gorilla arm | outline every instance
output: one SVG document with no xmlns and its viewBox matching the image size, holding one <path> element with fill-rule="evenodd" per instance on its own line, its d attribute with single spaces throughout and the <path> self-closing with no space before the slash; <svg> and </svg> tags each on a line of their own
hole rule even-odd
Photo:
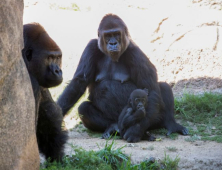
<svg viewBox="0 0 222 170">
<path fill-rule="evenodd" d="M 96 66 L 95 65 L 97 60 L 96 58 L 98 55 L 99 50 L 97 46 L 97 40 L 95 39 L 89 42 L 84 51 L 82 55 L 76 71 L 73 78 L 70 83 L 63 92 L 61 96 L 59 98 L 57 102 L 60 107 L 62 108 L 63 116 L 65 116 L 70 109 L 78 100 L 83 94 L 85 91 L 90 82 L 94 80 Z"/>
<path fill-rule="evenodd" d="M 126 129 L 131 126 L 139 122 L 144 118 L 145 118 L 145 114 L 143 110 L 136 110 L 134 113 L 130 114 L 126 113 L 126 115 L 122 121 L 122 128 L 125 129 Z"/>
<path fill-rule="evenodd" d="M 125 132 L 129 127 L 134 125 L 139 122 L 143 117 L 144 119 L 144 112 L 142 110 L 138 110 L 133 113 L 133 111 L 131 107 L 125 107 L 121 113 L 118 119 L 118 124 L 120 136 L 123 137 L 123 136 Z"/>
</svg>

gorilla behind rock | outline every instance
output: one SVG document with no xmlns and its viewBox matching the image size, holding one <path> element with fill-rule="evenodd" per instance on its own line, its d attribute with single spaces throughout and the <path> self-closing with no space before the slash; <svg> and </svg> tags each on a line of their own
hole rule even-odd
<svg viewBox="0 0 222 170">
<path fill-rule="evenodd" d="M 40 152 L 45 155 L 46 159 L 51 158 L 51 162 L 55 160 L 60 161 L 64 154 L 64 145 L 66 142 L 68 137 L 66 131 L 62 129 L 63 116 L 61 108 L 54 102 L 48 89 L 48 88 L 56 86 L 60 84 L 63 80 L 62 76 L 61 63 L 62 52 L 55 42 L 51 39 L 45 30 L 39 23 L 33 23 L 24 25 L 23 29 L 24 43 L 24 48 L 22 51 L 23 58 L 29 73 L 35 98 L 36 108 L 36 132 L 38 145 Z"/>
<path fill-rule="evenodd" d="M 61 106 L 64 116 L 71 107 L 75 104 L 85 91 L 88 86 L 89 90 L 89 101 L 83 102 L 78 109 L 82 121 L 84 126 L 92 130 L 104 132 L 111 127 L 116 126 L 120 113 L 127 104 L 128 99 L 132 91 L 136 89 L 148 89 L 149 93 L 148 100 L 147 113 L 144 119 L 138 124 L 130 127 L 134 129 L 131 133 L 126 133 L 124 138 L 130 142 L 137 142 L 141 140 L 145 132 L 150 129 L 165 127 L 168 131 L 168 136 L 170 133 L 177 132 L 187 136 L 188 132 L 186 128 L 176 123 L 174 117 L 174 100 L 171 87 L 166 83 L 158 83 L 157 72 L 155 67 L 140 49 L 130 38 L 127 26 L 118 15 L 108 14 L 102 19 L 98 29 L 98 39 L 91 40 L 86 47 L 82 55 L 76 71 L 71 82 L 66 88 L 58 100 L 58 104 Z"/>
</svg>

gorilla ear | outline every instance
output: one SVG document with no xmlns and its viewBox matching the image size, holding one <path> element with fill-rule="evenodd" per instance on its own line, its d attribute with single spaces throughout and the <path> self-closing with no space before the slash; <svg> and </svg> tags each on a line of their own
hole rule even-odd
<svg viewBox="0 0 222 170">
<path fill-rule="evenodd" d="M 27 61 L 31 61 L 32 59 L 32 49 L 30 48 L 25 51 L 25 56 L 27 60 Z"/>
<path fill-rule="evenodd" d="M 147 88 L 146 88 L 142 89 L 147 93 L 148 96 L 149 93 Z"/>
<path fill-rule="evenodd" d="M 131 106 L 132 106 L 132 102 L 130 98 L 128 101 L 128 105 Z"/>
</svg>

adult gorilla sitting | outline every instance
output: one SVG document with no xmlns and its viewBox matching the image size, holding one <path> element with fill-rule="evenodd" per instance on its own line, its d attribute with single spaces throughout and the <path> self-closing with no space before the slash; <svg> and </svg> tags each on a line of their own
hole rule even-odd
<svg viewBox="0 0 222 170">
<path fill-rule="evenodd" d="M 99 131 L 103 132 L 112 127 L 118 122 L 118 117 L 124 107 L 127 103 L 129 97 L 132 91 L 138 88 L 142 89 L 146 88 L 149 92 L 148 101 L 148 108 L 146 116 L 140 123 L 130 128 L 134 128 L 133 133 L 128 133 L 123 137 L 129 142 L 137 142 L 141 140 L 144 133 L 149 129 L 165 127 L 168 131 L 168 135 L 175 131 L 185 135 L 189 134 L 186 128 L 176 123 L 174 117 L 174 100 L 171 88 L 167 83 L 157 83 L 157 72 L 155 67 L 150 61 L 145 54 L 141 51 L 139 47 L 134 44 L 130 38 L 127 26 L 125 24 L 117 15 L 109 14 L 102 19 L 98 29 L 98 39 L 91 40 L 86 47 L 82 55 L 77 69 L 71 82 L 60 97 L 58 103 L 61 107 L 63 111 L 63 115 L 65 115 L 71 107 L 75 104 L 85 91 L 88 86 L 89 90 L 89 101 L 84 102 L 80 105 L 79 110 L 80 117 L 85 127 L 95 131 Z"/>
</svg>

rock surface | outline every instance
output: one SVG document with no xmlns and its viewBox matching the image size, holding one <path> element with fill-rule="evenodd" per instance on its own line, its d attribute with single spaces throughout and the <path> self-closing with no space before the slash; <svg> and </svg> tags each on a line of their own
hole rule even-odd
<svg viewBox="0 0 222 170">
<path fill-rule="evenodd" d="M 34 98 L 30 81 L 29 76 L 22 58 L 21 51 L 23 47 L 23 39 L 22 35 L 23 23 L 22 19 L 23 11 L 23 0 L 1 0 L 0 13 L 1 17 L 0 22 L 0 90 L 0 170 L 10 170 L 15 169 L 22 170 L 39 169 L 39 156 L 35 132 L 35 111 Z"/>
</svg>

